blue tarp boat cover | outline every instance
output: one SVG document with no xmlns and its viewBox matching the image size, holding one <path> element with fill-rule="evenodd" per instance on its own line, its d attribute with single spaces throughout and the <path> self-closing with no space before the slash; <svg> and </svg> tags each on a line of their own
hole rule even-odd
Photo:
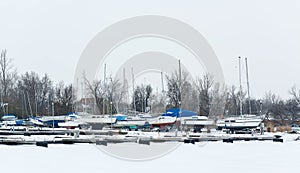
<svg viewBox="0 0 300 173">
<path fill-rule="evenodd" d="M 179 117 L 186 117 L 197 116 L 197 113 L 195 112 L 183 109 L 181 109 L 181 115 L 180 112 L 179 114 L 180 110 L 179 108 L 173 108 L 168 110 L 167 111 L 167 112 L 163 114 L 162 115 L 162 116 L 166 116 Z"/>
<path fill-rule="evenodd" d="M 23 125 L 24 123 L 24 121 L 22 120 L 16 120 L 15 123 L 16 121 L 16 125 Z"/>
<path fill-rule="evenodd" d="M 117 121 L 122 121 L 126 120 L 127 116 L 128 115 L 116 114 L 118 115 L 113 115 L 113 118 L 116 118 Z"/>
</svg>

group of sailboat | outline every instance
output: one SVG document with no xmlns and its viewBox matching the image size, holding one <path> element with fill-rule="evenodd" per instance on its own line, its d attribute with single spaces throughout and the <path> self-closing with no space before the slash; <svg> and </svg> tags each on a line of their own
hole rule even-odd
<svg viewBox="0 0 300 173">
<path fill-rule="evenodd" d="M 106 126 L 113 128 L 127 128 L 131 129 L 148 128 L 160 127 L 159 128 L 171 127 L 178 124 L 193 128 L 199 129 L 203 128 L 207 126 L 214 126 L 220 130 L 222 129 L 239 130 L 250 128 L 255 128 L 259 126 L 262 122 L 262 118 L 251 114 L 250 94 L 249 90 L 248 67 L 246 58 L 247 78 L 248 93 L 249 105 L 249 114 L 243 115 L 241 95 L 240 98 L 240 116 L 235 116 L 227 117 L 216 121 L 212 120 L 205 116 L 200 116 L 195 112 L 182 109 L 181 107 L 177 108 L 170 109 L 158 116 L 152 116 L 146 113 L 135 115 L 126 115 L 122 114 L 108 115 L 93 115 L 85 113 L 82 113 L 79 115 L 73 113 L 66 116 L 53 116 L 33 117 L 29 117 L 24 124 L 31 125 L 37 127 L 59 127 L 63 128 L 72 129 L 77 128 L 81 126 L 88 125 L 101 129 Z M 2 125 L 9 126 L 13 126 L 18 124 L 17 116 L 11 115 L 7 115 L 2 117 Z M 239 66 L 240 88 L 240 94 L 242 90 L 241 77 L 241 59 L 239 56 Z M 180 60 L 179 62 L 179 73 L 180 71 Z M 163 78 L 162 80 L 162 86 L 163 84 Z"/>
<path fill-rule="evenodd" d="M 239 76 L 240 88 L 239 103 L 240 115 L 236 116 L 232 116 L 221 119 L 216 122 L 216 125 L 219 130 L 224 129 L 228 129 L 232 131 L 236 130 L 240 130 L 257 128 L 262 123 L 263 119 L 261 116 L 262 115 L 255 115 L 251 114 L 251 109 L 250 90 L 249 85 L 248 68 L 247 57 L 245 60 L 246 64 L 247 90 L 248 98 L 249 114 L 243 114 L 242 103 L 242 99 L 241 95 L 242 91 L 242 87 L 241 68 L 241 59 L 239 56 Z"/>
<path fill-rule="evenodd" d="M 135 115 L 127 116 L 129 115 L 114 115 L 98 116 L 82 117 L 82 121 L 83 120 L 88 123 L 100 123 L 110 125 L 115 128 L 130 127 L 143 127 L 147 126 L 154 127 L 162 127 L 171 126 L 177 123 L 178 124 L 189 126 L 193 128 L 202 128 L 206 126 L 215 126 L 219 129 L 242 130 L 240 129 L 254 128 L 258 127 L 262 123 L 262 118 L 255 115 L 251 115 L 250 94 L 249 90 L 248 67 L 246 58 L 247 76 L 248 95 L 249 103 L 249 114 L 243 114 L 242 107 L 242 101 L 240 95 L 240 115 L 236 116 L 227 117 L 216 121 L 212 120 L 205 116 L 200 116 L 194 112 L 185 110 L 181 108 L 174 109 L 170 109 L 163 113 L 159 116 L 155 117 L 150 116 L 147 118 L 143 118 L 139 116 Z M 242 90 L 241 77 L 241 59 L 239 56 L 239 66 L 240 88 L 240 94 Z M 180 60 L 179 62 L 179 72 L 180 70 Z M 133 83 L 134 86 L 134 80 Z"/>
</svg>

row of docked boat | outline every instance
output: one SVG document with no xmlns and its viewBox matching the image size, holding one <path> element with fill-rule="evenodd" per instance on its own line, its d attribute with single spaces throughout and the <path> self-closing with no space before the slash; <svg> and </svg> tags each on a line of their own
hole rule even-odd
<svg viewBox="0 0 300 173">
<path fill-rule="evenodd" d="M 194 112 L 182 109 L 169 109 L 164 113 L 158 116 L 152 116 L 148 114 L 130 115 L 117 114 L 112 116 L 106 115 L 80 115 L 81 120 L 90 124 L 98 124 L 100 123 L 110 125 L 111 128 L 120 128 L 135 129 L 142 128 L 140 129 L 148 128 L 146 129 L 157 127 L 161 129 L 169 128 L 169 129 L 179 124 L 187 126 L 196 126 L 198 127 L 211 126 L 215 124 L 213 120 L 209 120 L 206 116 L 198 116 L 196 112 Z"/>
<path fill-rule="evenodd" d="M 254 128 L 259 127 L 263 120 L 259 117 L 252 115 L 247 115 L 240 117 L 233 117 L 222 119 L 215 121 L 205 116 L 198 116 L 196 112 L 186 110 L 182 109 L 169 109 L 164 113 L 158 116 L 152 116 L 148 114 L 128 115 L 121 114 L 111 115 L 94 115 L 83 113 L 77 114 L 73 113 L 68 115 L 62 116 L 53 116 L 31 117 L 24 119 L 17 119 L 17 117 L 13 115 L 7 115 L 2 117 L 2 121 L 0 124 L 1 127 L 24 126 L 61 128 L 72 129 L 80 127 L 81 128 L 88 127 L 86 128 L 101 129 L 105 127 L 116 129 L 150 129 L 154 128 L 163 129 L 180 128 L 185 127 L 191 129 L 196 129 L 200 130 L 205 127 L 215 127 L 220 130 L 222 129 L 239 130 Z"/>
<path fill-rule="evenodd" d="M 44 116 L 36 117 L 28 116 L 27 118 L 23 119 L 18 119 L 18 117 L 14 115 L 6 115 L 2 117 L 2 121 L 0 121 L 0 126 L 1 128 L 14 127 L 53 127 L 57 128 L 59 127 L 63 127 L 64 123 L 69 122 L 70 122 L 74 123 L 77 118 L 77 115 L 73 114 L 69 114 L 71 115 L 59 116 Z M 75 125 L 78 126 L 78 125 L 79 124 Z"/>
</svg>

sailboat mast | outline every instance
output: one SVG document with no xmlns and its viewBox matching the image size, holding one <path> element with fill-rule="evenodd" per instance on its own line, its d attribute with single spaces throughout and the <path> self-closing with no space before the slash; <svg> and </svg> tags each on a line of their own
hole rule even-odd
<svg viewBox="0 0 300 173">
<path fill-rule="evenodd" d="M 126 93 L 125 95 L 126 92 L 126 81 L 125 72 L 125 68 L 123 68 L 123 90 L 122 88 L 123 92 L 122 90 L 123 94 L 122 101 L 124 104 L 125 102 Z M 121 106 L 123 107 L 123 112 L 126 113 L 126 109 L 125 105 Z"/>
<path fill-rule="evenodd" d="M 179 58 L 179 117 L 181 117 L 182 111 L 181 100 L 182 102 L 182 89 L 181 91 L 182 85 L 181 87 L 182 83 L 181 70 L 181 62 Z M 180 125 L 181 127 L 181 123 L 180 121 Z M 177 117 L 176 120 L 177 122 Z M 177 132 L 176 135 L 177 137 Z M 177 128 L 178 130 L 178 127 Z"/>
<path fill-rule="evenodd" d="M 104 64 L 104 80 L 103 78 L 104 84 L 104 88 L 105 92 L 107 91 L 106 88 L 106 64 Z M 105 101 L 103 100 L 102 111 L 103 116 L 105 113 Z M 107 93 L 105 93 L 105 94 L 106 94 Z"/>
<path fill-rule="evenodd" d="M 163 72 L 161 72 L 161 77 L 162 91 L 163 95 L 165 91 L 164 90 L 164 85 L 163 76 Z"/>
<path fill-rule="evenodd" d="M 180 98 L 179 96 L 180 101 L 179 99 L 180 103 L 181 101 L 181 65 L 180 58 L 178 64 L 179 62 L 179 90 L 180 96 L 179 94 Z"/>
<path fill-rule="evenodd" d="M 79 85 L 79 80 L 77 77 L 76 82 L 76 98 L 75 96 L 76 100 L 80 98 L 79 93 L 80 92 Z M 49 92 L 48 95 L 48 117 L 50 115 L 49 110 Z M 78 111 L 78 103 L 75 103 L 75 111 Z"/>
<path fill-rule="evenodd" d="M 163 73 L 161 70 L 161 78 L 162 92 L 162 96 L 165 101 L 165 112 L 167 115 L 167 104 L 166 97 L 166 93 L 164 89 L 164 82 L 163 77 Z"/>
<path fill-rule="evenodd" d="M 253 113 L 252 112 L 251 109 L 251 105 L 250 92 L 249 77 L 248 65 L 248 61 L 246 57 L 245 59 L 246 67 L 246 72 L 247 82 L 247 86 L 248 98 L 249 114 Z"/>
<path fill-rule="evenodd" d="M 244 114 L 243 113 L 242 106 L 242 85 L 241 70 L 241 57 L 239 57 L 239 76 L 240 90 L 239 98 L 240 102 L 239 103 L 240 115 Z"/>
<path fill-rule="evenodd" d="M 136 116 L 136 109 L 135 96 L 135 92 L 134 79 L 133 67 L 131 68 L 132 74 L 132 80 L 133 94 L 133 100 L 134 112 Z"/>
</svg>

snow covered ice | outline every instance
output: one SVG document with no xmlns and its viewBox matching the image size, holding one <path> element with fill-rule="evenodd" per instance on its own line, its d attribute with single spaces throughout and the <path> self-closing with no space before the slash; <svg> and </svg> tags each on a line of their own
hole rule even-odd
<svg viewBox="0 0 300 173">
<path fill-rule="evenodd" d="M 65 145 L 61 144 L 55 145 L 50 144 L 48 148 L 38 147 L 33 145 L 13 146 L 0 145 L 0 152 L 1 172 L 29 172 L 33 173 L 38 172 L 48 173 L 59 172 L 108 172 L 112 173 L 117 172 L 143 172 L 147 173 L 160 172 L 220 172 L 224 173 L 229 172 L 290 172 L 298 170 L 298 166 L 300 151 L 299 141 L 287 141 L 283 143 L 275 143 L 271 141 L 254 141 L 246 142 L 242 141 L 233 143 L 211 142 L 203 144 L 179 144 L 178 148 L 168 154 L 156 159 L 145 161 L 127 161 L 113 157 L 100 150 L 96 145 L 90 144 L 83 144 Z M 123 144 L 109 144 L 121 149 Z M 137 145 L 128 143 L 125 145 Z M 153 146 L 151 145 L 144 148 Z"/>
</svg>

